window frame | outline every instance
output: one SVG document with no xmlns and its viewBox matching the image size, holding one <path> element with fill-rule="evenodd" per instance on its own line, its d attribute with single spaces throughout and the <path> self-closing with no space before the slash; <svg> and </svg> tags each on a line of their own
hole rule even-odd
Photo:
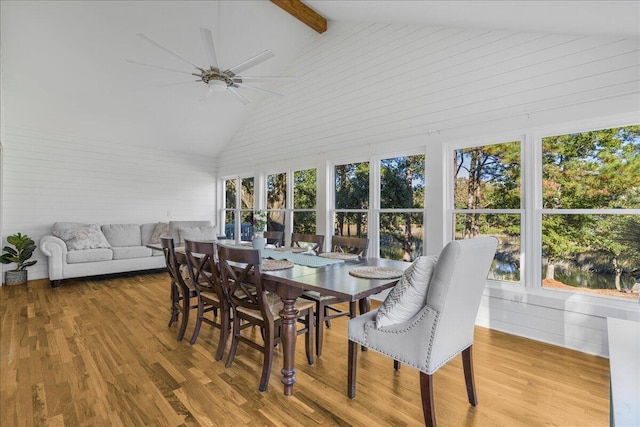
<svg viewBox="0 0 640 427">
<path fill-rule="evenodd" d="M 520 216 L 520 278 L 519 282 L 513 282 L 495 279 L 487 279 L 487 283 L 494 287 L 508 290 L 528 288 L 527 273 L 527 260 L 525 256 L 529 239 L 526 232 L 528 225 L 527 196 L 528 192 L 527 179 L 530 167 L 526 159 L 527 136 L 523 134 L 501 134 L 503 135 L 490 136 L 477 139 L 465 139 L 455 143 L 445 144 L 444 158 L 446 163 L 444 183 L 446 187 L 444 213 L 445 228 L 448 232 L 448 241 L 455 240 L 455 226 L 454 215 L 459 214 L 477 213 L 482 214 L 507 214 Z M 495 209 L 455 209 L 454 190 L 455 186 L 453 164 L 455 159 L 454 154 L 455 150 L 470 148 L 503 144 L 512 142 L 520 142 L 520 209 L 509 209 L 505 208 Z"/>
</svg>

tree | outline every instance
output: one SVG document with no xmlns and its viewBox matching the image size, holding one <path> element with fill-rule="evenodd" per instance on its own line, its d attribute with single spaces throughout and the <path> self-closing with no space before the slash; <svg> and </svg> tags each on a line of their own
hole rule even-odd
<svg viewBox="0 0 640 427">
<path fill-rule="evenodd" d="M 397 209 L 410 208 L 424 208 L 424 155 L 418 155 L 381 160 L 381 199 L 380 204 L 381 208 Z M 400 215 L 382 215 L 380 219 L 381 229 L 388 233 L 390 237 L 401 245 L 403 253 L 402 259 L 411 262 L 415 237 L 412 234 L 412 214 L 406 212 Z"/>
<path fill-rule="evenodd" d="M 368 209 L 369 203 L 369 162 L 363 162 L 361 163 L 339 165 L 335 167 L 335 199 L 336 209 L 359 209 L 363 210 Z M 337 227 L 336 234 L 341 235 L 351 236 L 352 230 L 351 225 L 355 223 L 356 227 L 355 232 L 355 237 L 361 237 L 366 234 L 364 231 L 366 224 L 366 214 L 361 212 L 337 212 Z"/>
<path fill-rule="evenodd" d="M 623 127 L 543 138 L 543 209 L 591 209 L 640 208 L 640 126 Z M 575 254 L 585 251 L 598 251 L 611 259 L 612 269 L 615 273 L 618 289 L 622 272 L 620 256 L 629 250 L 629 245 L 616 238 L 621 222 L 613 216 L 605 218 L 593 215 L 545 215 L 542 225 L 543 253 L 547 258 L 547 278 L 553 278 L 554 264 L 559 257 L 571 259 Z"/>
</svg>

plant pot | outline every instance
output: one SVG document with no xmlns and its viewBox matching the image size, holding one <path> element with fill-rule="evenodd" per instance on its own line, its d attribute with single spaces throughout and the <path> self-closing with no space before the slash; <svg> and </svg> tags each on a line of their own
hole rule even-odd
<svg viewBox="0 0 640 427">
<path fill-rule="evenodd" d="M 264 249 L 266 245 L 266 238 L 265 238 L 261 236 L 256 236 L 252 241 L 252 247 L 255 249 Z"/>
<path fill-rule="evenodd" d="M 10 270 L 5 272 L 5 284 L 10 285 L 25 284 L 28 279 L 28 270 Z"/>
</svg>

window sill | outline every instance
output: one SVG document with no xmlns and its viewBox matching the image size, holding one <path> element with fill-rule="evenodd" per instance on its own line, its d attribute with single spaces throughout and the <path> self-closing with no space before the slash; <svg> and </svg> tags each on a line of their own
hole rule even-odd
<svg viewBox="0 0 640 427">
<path fill-rule="evenodd" d="M 611 317 L 629 320 L 640 321 L 640 305 L 637 300 L 624 300 L 601 296 L 584 294 L 554 289 L 534 288 L 526 288 L 520 285 L 503 282 L 490 281 L 484 291 L 484 295 L 491 298 L 497 298 L 507 300 L 515 303 L 528 304 L 576 313 L 606 318 Z"/>
</svg>

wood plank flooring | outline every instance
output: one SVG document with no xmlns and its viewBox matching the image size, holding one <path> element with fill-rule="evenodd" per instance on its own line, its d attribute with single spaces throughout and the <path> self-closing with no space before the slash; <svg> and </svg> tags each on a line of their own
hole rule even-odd
<svg viewBox="0 0 640 427">
<path fill-rule="evenodd" d="M 0 426 L 415 426 L 423 424 L 417 371 L 406 366 L 396 373 L 391 360 L 372 351 L 359 354 L 357 397 L 353 400 L 346 398 L 347 351 L 345 318 L 334 320 L 332 329 L 326 330 L 323 355 L 312 367 L 305 363 L 303 339 L 297 344 L 298 379 L 293 396 L 283 397 L 279 371 L 282 365 L 282 351 L 277 348 L 268 391 L 258 392 L 261 354 L 241 343 L 234 364 L 229 368 L 213 359 L 219 331 L 204 325 L 197 343 L 191 347 L 188 342 L 194 325 L 191 321 L 184 342 L 176 342 L 177 324 L 168 329 L 168 277 L 165 272 L 114 277 L 68 280 L 60 288 L 50 288 L 46 279 L 0 289 Z M 467 402 L 460 357 L 455 359 L 435 374 L 436 414 L 440 426 L 606 426 L 609 421 L 609 389 L 608 360 L 478 327 L 473 351 L 479 406 L 473 409 Z"/>
</svg>

